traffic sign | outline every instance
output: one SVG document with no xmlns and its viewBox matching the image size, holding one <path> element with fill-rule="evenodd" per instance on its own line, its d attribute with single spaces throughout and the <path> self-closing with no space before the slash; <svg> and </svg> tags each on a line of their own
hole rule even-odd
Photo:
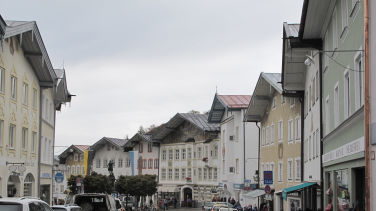
<svg viewBox="0 0 376 211">
<path fill-rule="evenodd" d="M 266 194 L 270 194 L 271 193 L 271 189 L 269 185 L 266 185 L 264 189 Z"/>
<path fill-rule="evenodd" d="M 57 172 L 55 175 L 55 181 L 58 183 L 62 183 L 64 180 L 64 174 L 60 172 Z"/>
<path fill-rule="evenodd" d="M 266 193 L 265 198 L 267 201 L 272 201 L 272 199 L 271 194 L 267 194 Z"/>
</svg>

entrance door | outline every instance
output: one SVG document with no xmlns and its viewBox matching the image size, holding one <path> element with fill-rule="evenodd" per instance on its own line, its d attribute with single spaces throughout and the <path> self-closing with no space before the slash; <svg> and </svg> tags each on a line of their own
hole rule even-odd
<svg viewBox="0 0 376 211">
<path fill-rule="evenodd" d="M 357 206 L 358 209 L 355 210 L 365 210 L 365 193 L 364 189 L 365 185 L 365 168 L 363 167 L 361 168 L 357 168 L 353 169 L 355 180 L 355 193 L 354 206 Z"/>
<path fill-rule="evenodd" d="M 190 188 L 185 188 L 183 192 L 184 196 L 184 203 L 186 207 L 192 207 L 192 189 Z"/>
</svg>

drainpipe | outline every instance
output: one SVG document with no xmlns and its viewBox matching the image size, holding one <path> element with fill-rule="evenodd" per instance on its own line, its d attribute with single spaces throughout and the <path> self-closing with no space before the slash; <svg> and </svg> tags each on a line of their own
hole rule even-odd
<svg viewBox="0 0 376 211">
<path fill-rule="evenodd" d="M 41 136 L 42 130 L 42 107 L 43 105 L 42 92 L 44 88 L 45 87 L 40 87 L 39 100 L 39 137 L 38 154 L 38 169 L 37 176 L 38 174 L 37 185 L 37 189 L 38 193 L 37 194 L 38 198 L 40 198 L 40 184 L 41 178 L 40 180 L 41 173 L 40 175 L 41 167 L 41 155 L 42 135 Z"/>
<path fill-rule="evenodd" d="M 320 177 L 321 197 L 321 209 L 323 209 L 324 205 L 324 188 L 323 175 L 324 175 L 322 163 L 323 145 L 322 141 L 321 141 L 323 137 L 323 109 L 322 100 L 323 96 L 322 87 L 322 58 L 323 54 L 320 50 L 319 55 L 319 85 L 320 83 L 319 92 L 319 96 L 320 116 L 320 127 L 319 125 L 320 131 Z"/>
<path fill-rule="evenodd" d="M 258 172 L 258 190 L 260 187 L 260 143 L 261 139 L 260 136 L 260 132 L 261 130 L 259 124 L 258 126 L 258 122 L 255 122 L 255 124 L 258 128 L 258 168 L 257 166 Z M 258 208 L 260 208 L 260 202 L 259 197 L 257 197 L 258 199 Z"/>
<path fill-rule="evenodd" d="M 301 153 L 300 158 L 301 156 L 300 165 L 300 174 L 301 176 L 300 181 L 303 182 L 304 180 L 304 114 L 305 116 L 304 109 L 304 92 L 302 96 L 299 96 L 300 107 L 301 117 Z M 306 207 L 306 196 L 305 192 L 308 190 L 304 189 L 303 188 L 302 201 L 302 208 L 305 209 Z M 309 200 L 311 200 L 310 198 Z"/>
<path fill-rule="evenodd" d="M 245 123 L 243 120 L 243 183 L 246 178 L 246 160 L 247 162 L 245 154 L 246 152 L 246 146 L 245 142 L 246 144 L 245 128 Z"/>
<path fill-rule="evenodd" d="M 364 105 L 365 131 L 365 162 L 366 166 L 365 173 L 365 196 L 366 200 L 365 204 L 366 210 L 371 210 L 370 201 L 370 157 L 369 152 L 370 154 L 369 137 L 369 121 L 370 117 L 369 113 L 370 109 L 369 102 L 369 51 L 369 39 L 368 35 L 369 31 L 368 32 L 369 22 L 369 12 L 368 10 L 369 0 L 364 0 L 364 18 L 365 52 L 365 87 L 365 101 Z"/>
<path fill-rule="evenodd" d="M 58 80 L 57 78 L 54 82 L 52 91 L 53 107 L 54 114 L 53 121 L 53 135 L 52 152 L 52 159 L 51 176 L 51 199 L 51 204 L 53 204 L 54 200 L 54 192 L 53 188 L 54 178 L 53 172 L 54 173 L 53 169 L 54 167 L 54 156 L 55 140 L 56 118 L 56 112 L 55 97 L 57 81 Z"/>
</svg>

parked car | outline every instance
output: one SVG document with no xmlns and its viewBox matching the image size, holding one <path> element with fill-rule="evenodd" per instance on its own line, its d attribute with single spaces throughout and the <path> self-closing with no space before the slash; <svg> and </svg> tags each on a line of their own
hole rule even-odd
<svg viewBox="0 0 376 211">
<path fill-rule="evenodd" d="M 83 211 L 117 211 L 115 199 L 110 195 L 106 194 L 96 193 L 86 193 L 82 194 L 77 194 L 72 197 L 68 198 L 66 204 L 73 205 L 77 205 L 81 207 Z"/>
<path fill-rule="evenodd" d="M 3 211 L 52 211 L 51 207 L 45 202 L 37 198 L 25 197 L 20 197 L 12 198 L 14 197 L 10 198 L 0 198 L 0 210 Z"/>
<path fill-rule="evenodd" d="M 214 204 L 214 202 L 204 202 L 204 206 L 203 204 L 202 209 L 204 211 L 210 211 L 212 208 Z"/>
<path fill-rule="evenodd" d="M 53 209 L 51 210 L 58 211 L 82 211 L 81 207 L 80 207 L 76 205 L 55 205 L 51 207 Z"/>
</svg>

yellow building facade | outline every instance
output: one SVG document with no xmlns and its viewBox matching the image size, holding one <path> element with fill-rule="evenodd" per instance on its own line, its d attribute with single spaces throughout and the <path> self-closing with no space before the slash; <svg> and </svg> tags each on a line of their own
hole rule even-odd
<svg viewBox="0 0 376 211">
<path fill-rule="evenodd" d="M 87 175 L 88 165 L 88 159 L 89 145 L 72 145 L 61 154 L 59 156 L 60 163 L 65 164 L 66 170 L 66 178 L 68 178 L 73 175 L 73 176 L 77 176 L 80 175 L 84 177 Z"/>
</svg>

